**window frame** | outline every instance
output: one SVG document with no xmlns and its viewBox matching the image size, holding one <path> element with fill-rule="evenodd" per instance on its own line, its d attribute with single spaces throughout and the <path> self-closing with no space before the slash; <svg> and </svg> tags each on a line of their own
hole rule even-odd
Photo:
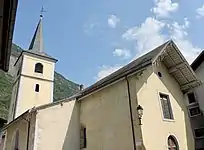
<svg viewBox="0 0 204 150">
<path fill-rule="evenodd" d="M 35 63 L 34 72 L 38 74 L 43 74 L 44 69 L 44 65 L 42 63 L 38 62 L 39 63 Z M 40 65 L 41 68 L 40 69 L 42 70 L 38 71 L 37 67 L 38 65 Z"/>
<path fill-rule="evenodd" d="M 171 122 L 175 122 L 175 118 L 173 110 L 173 108 L 172 104 L 170 100 L 170 93 L 159 91 L 157 91 L 158 98 L 161 112 L 162 120 L 164 121 Z M 171 111 L 172 119 L 169 119 L 164 117 L 162 103 L 160 95 L 166 95 L 168 98 L 171 109 Z"/>
<path fill-rule="evenodd" d="M 193 132 L 194 130 L 194 135 L 195 139 L 200 139 L 204 138 L 204 135 L 200 137 L 196 137 L 195 130 L 202 129 L 204 129 L 204 127 L 199 127 L 201 128 L 194 128 Z"/>
<path fill-rule="evenodd" d="M 202 115 L 201 114 L 201 111 L 199 105 L 195 105 L 197 106 L 192 106 L 188 108 L 188 112 L 191 119 L 192 118 L 198 116 Z M 198 107 L 200 111 L 200 113 L 192 116 L 190 112 L 190 108 L 191 109 L 195 108 Z"/>
<path fill-rule="evenodd" d="M 191 91 L 186 94 L 187 104 L 189 106 L 193 105 L 198 103 L 196 93 L 193 91 Z M 193 93 L 195 98 L 195 102 L 193 103 L 189 103 L 189 102 L 188 94 L 192 93 Z"/>
</svg>

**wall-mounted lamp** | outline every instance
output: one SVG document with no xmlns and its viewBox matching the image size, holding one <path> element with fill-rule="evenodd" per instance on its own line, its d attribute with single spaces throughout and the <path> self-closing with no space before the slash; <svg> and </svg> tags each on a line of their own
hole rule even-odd
<svg viewBox="0 0 204 150">
<path fill-rule="evenodd" d="M 138 105 L 137 108 L 138 113 L 139 125 L 142 125 L 141 121 L 143 113 L 143 109 L 141 105 Z"/>
</svg>

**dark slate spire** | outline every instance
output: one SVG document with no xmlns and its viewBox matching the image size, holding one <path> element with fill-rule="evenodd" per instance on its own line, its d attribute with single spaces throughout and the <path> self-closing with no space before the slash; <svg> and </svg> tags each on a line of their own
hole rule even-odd
<svg viewBox="0 0 204 150">
<path fill-rule="evenodd" d="M 39 21 L 33 37 L 29 47 L 29 50 L 34 52 L 38 52 L 42 53 L 44 48 L 43 45 L 43 35 L 42 24 L 42 20 L 43 16 L 41 13 L 40 18 L 40 20 Z"/>
</svg>

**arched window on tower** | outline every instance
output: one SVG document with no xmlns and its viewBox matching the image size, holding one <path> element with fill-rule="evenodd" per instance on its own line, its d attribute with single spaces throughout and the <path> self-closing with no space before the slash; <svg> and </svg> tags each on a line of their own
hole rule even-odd
<svg viewBox="0 0 204 150">
<path fill-rule="evenodd" d="M 19 131 L 18 129 L 15 133 L 15 134 L 13 138 L 14 138 L 13 141 L 13 146 L 12 150 L 19 150 Z"/>
<path fill-rule="evenodd" d="M 43 73 L 43 65 L 40 63 L 36 63 L 35 66 L 35 72 L 39 73 Z"/>
<path fill-rule="evenodd" d="M 177 141 L 175 137 L 171 135 L 168 137 L 168 149 L 171 150 L 179 150 L 178 142 Z"/>
</svg>

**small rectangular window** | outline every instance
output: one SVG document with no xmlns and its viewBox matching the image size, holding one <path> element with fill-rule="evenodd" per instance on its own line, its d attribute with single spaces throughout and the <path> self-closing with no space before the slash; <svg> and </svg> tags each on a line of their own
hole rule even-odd
<svg viewBox="0 0 204 150">
<path fill-rule="evenodd" d="M 196 99 L 194 93 L 192 92 L 190 93 L 188 93 L 187 96 L 188 96 L 188 100 L 189 104 L 191 104 L 196 103 Z"/>
<path fill-rule="evenodd" d="M 199 138 L 204 137 L 204 128 L 199 128 L 194 130 L 195 136 L 197 138 Z"/>
<path fill-rule="evenodd" d="M 169 96 L 164 94 L 161 94 L 160 92 L 160 98 L 162 107 L 163 115 L 164 119 L 174 119 L 173 116 L 171 105 L 169 98 Z"/>
<path fill-rule="evenodd" d="M 200 115 L 201 113 L 199 106 L 197 106 L 195 107 L 189 108 L 190 117 L 192 117 Z"/>
<path fill-rule="evenodd" d="M 86 128 L 83 126 L 81 126 L 80 137 L 80 148 L 82 149 L 87 147 L 87 143 L 86 134 Z"/>
<path fill-rule="evenodd" d="M 36 84 L 35 87 L 35 91 L 38 92 L 39 92 L 39 84 Z"/>
</svg>

